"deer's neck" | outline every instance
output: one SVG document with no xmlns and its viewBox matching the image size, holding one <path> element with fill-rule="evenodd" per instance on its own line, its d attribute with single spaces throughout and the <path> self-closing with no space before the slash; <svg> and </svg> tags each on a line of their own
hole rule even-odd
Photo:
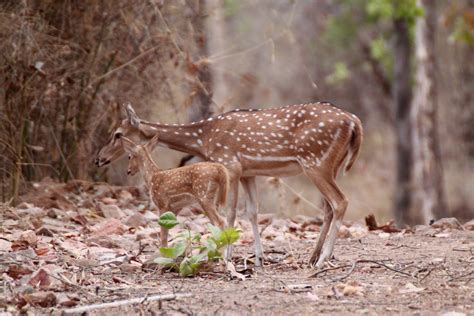
<svg viewBox="0 0 474 316">
<path fill-rule="evenodd" d="M 152 138 L 157 133 L 159 133 L 159 145 L 183 152 L 202 157 L 203 155 L 202 147 L 204 138 L 209 127 L 206 121 L 196 123 L 181 125 L 177 125 L 159 124 L 146 121 L 141 121 L 140 128 L 143 135 L 147 138 Z"/>
<path fill-rule="evenodd" d="M 151 188 L 151 186 L 153 179 L 161 170 L 156 164 L 151 157 L 150 153 L 147 152 L 143 154 L 141 164 L 142 162 L 142 169 L 141 171 L 143 175 L 146 184 L 148 188 Z"/>
</svg>

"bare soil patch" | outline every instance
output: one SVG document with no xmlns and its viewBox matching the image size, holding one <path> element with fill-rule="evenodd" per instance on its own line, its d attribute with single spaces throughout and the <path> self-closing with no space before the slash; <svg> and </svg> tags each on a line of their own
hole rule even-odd
<svg viewBox="0 0 474 316">
<path fill-rule="evenodd" d="M 146 198 L 136 189 L 81 182 L 65 184 L 40 183 L 23 199 L 28 202 L 13 208 L 3 206 L 0 210 L 0 310 L 8 313 L 29 312 L 41 314 L 62 314 L 70 308 L 106 302 L 143 298 L 141 303 L 89 311 L 90 315 L 154 314 L 227 314 L 233 315 L 250 314 L 421 314 L 473 315 L 474 305 L 474 224 L 459 225 L 453 220 L 445 220 L 432 226 L 419 226 L 399 232 L 369 231 L 362 222 L 348 223 L 342 227 L 337 241 L 333 260 L 321 271 L 307 267 L 307 262 L 318 235 L 320 221 L 301 216 L 290 219 L 280 219 L 268 214 L 259 216 L 266 257 L 264 268 L 255 269 L 252 259 L 252 233 L 246 220 L 238 221 L 243 233 L 235 251 L 233 260 L 238 271 L 247 276 L 245 281 L 233 279 L 226 273 L 222 264 L 203 268 L 199 275 L 193 278 L 181 278 L 175 272 L 164 271 L 149 262 L 157 253 L 159 228 L 156 221 L 157 216 L 147 210 Z M 207 219 L 187 211 L 180 219 L 186 224 L 172 229 L 171 236 L 185 227 L 204 233 Z M 192 296 L 167 301 L 148 302 L 145 298 L 159 295 L 184 293 Z"/>
</svg>

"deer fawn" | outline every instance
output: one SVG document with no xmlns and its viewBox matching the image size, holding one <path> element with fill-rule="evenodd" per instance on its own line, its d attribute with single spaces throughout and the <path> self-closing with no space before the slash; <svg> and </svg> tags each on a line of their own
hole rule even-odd
<svg viewBox="0 0 474 316">
<path fill-rule="evenodd" d="M 144 145 L 136 145 L 133 141 L 123 136 L 120 139 L 125 150 L 129 155 L 129 161 L 127 173 L 132 176 L 140 170 L 144 178 L 146 186 L 149 191 L 150 200 L 155 207 L 159 209 L 160 214 L 170 211 L 177 215 L 183 207 L 188 206 L 194 202 L 198 202 L 204 212 L 210 220 L 212 224 L 216 225 L 222 229 L 224 228 L 224 221 L 218 213 L 216 208 L 225 206 L 228 184 L 228 173 L 226 168 L 221 164 L 209 162 L 204 162 L 184 167 L 166 170 L 160 170 L 151 157 L 150 153 L 160 139 L 157 133 L 149 142 Z M 162 227 L 160 232 L 161 246 L 167 248 L 168 230 Z"/>
<path fill-rule="evenodd" d="M 101 149 L 95 162 L 99 167 L 111 162 L 123 154 L 122 146 L 117 140 L 123 135 L 143 140 L 152 138 L 156 133 L 160 134 L 159 145 L 197 156 L 205 160 L 219 162 L 226 166 L 229 172 L 230 180 L 229 192 L 230 210 L 227 216 L 227 225 L 232 227 L 235 223 L 239 180 L 247 195 L 246 211 L 252 226 L 255 242 L 256 265 L 260 265 L 263 254 L 257 223 L 258 201 L 255 176 L 283 177 L 305 173 L 323 195 L 325 213 L 324 222 L 316 246 L 311 255 L 310 264 L 320 267 L 332 254 L 336 237 L 348 204 L 347 199 L 334 180 L 341 169 L 348 172 L 357 158 L 361 147 L 363 136 L 362 124 L 355 115 L 342 110 L 327 102 L 316 103 L 293 105 L 277 108 L 241 110 L 235 110 L 201 121 L 183 125 L 176 125 L 153 123 L 138 118 L 130 104 L 126 106 L 127 119 L 123 120 L 120 125 L 113 133 L 108 144 Z M 230 260 L 231 250 L 227 254 Z"/>
</svg>

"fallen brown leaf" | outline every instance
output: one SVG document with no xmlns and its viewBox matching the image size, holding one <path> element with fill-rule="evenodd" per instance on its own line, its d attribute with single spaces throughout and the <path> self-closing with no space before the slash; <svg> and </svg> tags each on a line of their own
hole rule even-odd
<svg viewBox="0 0 474 316">
<path fill-rule="evenodd" d="M 57 301 L 56 295 L 52 292 L 33 292 L 35 293 L 28 294 L 24 294 L 23 293 L 22 298 L 24 301 L 32 306 L 48 307 L 52 307 L 56 305 Z"/>
<path fill-rule="evenodd" d="M 33 271 L 27 267 L 26 267 L 22 265 L 21 265 L 14 264 L 10 265 L 7 271 L 7 274 L 14 279 L 18 279 L 25 275 L 31 274 Z"/>
<path fill-rule="evenodd" d="M 102 236 L 114 234 L 122 234 L 127 230 L 125 226 L 123 225 L 121 221 L 115 218 L 111 218 L 102 222 L 91 227 L 91 231 L 93 232 L 92 236 Z"/>
</svg>

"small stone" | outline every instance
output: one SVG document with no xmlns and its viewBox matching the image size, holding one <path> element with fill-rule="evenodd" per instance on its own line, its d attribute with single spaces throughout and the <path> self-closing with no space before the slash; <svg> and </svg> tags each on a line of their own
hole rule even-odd
<svg viewBox="0 0 474 316">
<path fill-rule="evenodd" d="M 105 221 L 97 224 L 90 228 L 93 232 L 93 236 L 103 236 L 113 234 L 117 234 L 121 235 L 122 234 L 126 231 L 126 227 L 122 224 L 120 220 L 112 218 Z"/>
<path fill-rule="evenodd" d="M 139 213 L 135 213 L 128 218 L 125 223 L 129 226 L 132 227 L 142 227 L 146 226 L 147 222 L 147 221 L 143 215 Z"/>
<path fill-rule="evenodd" d="M 351 237 L 351 234 L 347 226 L 343 225 L 342 224 L 338 232 L 338 237 L 341 238 L 347 238 Z"/>
<path fill-rule="evenodd" d="M 18 209 L 29 209 L 34 207 L 34 205 L 26 202 L 22 202 L 15 207 Z"/>
<path fill-rule="evenodd" d="M 443 218 L 436 221 L 432 224 L 431 223 L 431 227 L 436 228 L 447 229 L 445 228 L 458 229 L 462 229 L 462 225 L 460 223 L 456 218 L 452 217 L 450 218 Z"/>
<path fill-rule="evenodd" d="M 117 205 L 113 204 L 107 204 L 99 203 L 99 209 L 102 214 L 101 215 L 106 218 L 116 218 L 118 219 L 124 216 L 125 215 L 122 211 Z"/>
<path fill-rule="evenodd" d="M 122 273 L 132 273 L 137 271 L 141 269 L 143 265 L 135 261 L 131 261 L 130 263 L 124 263 L 119 266 L 119 270 L 120 269 Z"/>
<path fill-rule="evenodd" d="M 129 201 L 133 199 L 134 198 L 133 196 L 129 191 L 125 190 L 121 190 L 119 194 L 119 196 L 120 200 L 125 201 Z"/>
<path fill-rule="evenodd" d="M 117 200 L 113 198 L 108 197 L 104 197 L 103 199 L 102 197 L 102 202 L 106 204 L 116 204 L 117 202 Z"/>
<path fill-rule="evenodd" d="M 54 233 L 49 229 L 43 226 L 37 230 L 36 233 L 37 235 L 44 236 L 53 237 L 54 235 Z"/>
<path fill-rule="evenodd" d="M 157 214 L 150 211 L 146 211 L 144 214 L 144 218 L 148 221 L 158 221 L 159 217 L 160 216 L 156 215 Z"/>
<path fill-rule="evenodd" d="M 474 230 L 474 219 L 472 220 L 471 220 L 467 222 L 463 225 L 465 229 L 470 230 Z"/>
</svg>

